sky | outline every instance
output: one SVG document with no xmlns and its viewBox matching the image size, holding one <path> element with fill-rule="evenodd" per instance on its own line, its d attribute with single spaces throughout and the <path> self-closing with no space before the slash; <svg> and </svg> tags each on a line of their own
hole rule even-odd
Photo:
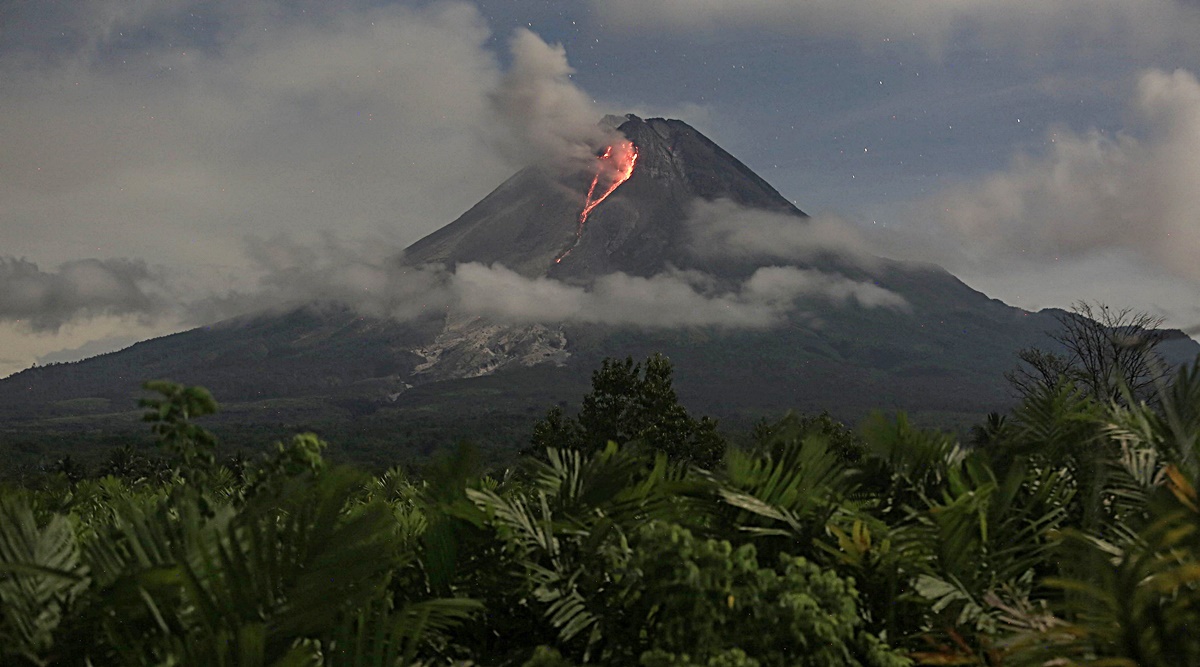
<svg viewBox="0 0 1200 667">
<path fill-rule="evenodd" d="M 403 300 L 435 292 L 460 304 L 494 305 L 503 292 L 556 296 L 547 302 L 627 318 L 630 310 L 612 294 L 639 291 L 646 312 L 680 314 L 656 326 L 696 324 L 695 314 L 718 306 L 768 324 L 780 298 L 816 289 L 891 308 L 895 298 L 828 276 L 768 271 L 729 294 L 704 295 L 697 276 L 608 277 L 592 292 L 521 278 L 501 267 L 470 266 L 447 277 L 380 268 L 406 245 L 448 223 L 520 168 L 586 152 L 604 113 L 682 118 L 739 158 L 835 235 L 882 256 L 939 263 L 982 292 L 1023 308 L 1065 307 L 1081 299 L 1137 308 L 1196 334 L 1200 313 L 1200 49 L 1200 4 L 1194 0 L 784 0 L 627 0 L 430 2 L 225 0 L 0 1 L 0 377 L 37 363 L 72 360 L 302 296 L 387 295 L 367 301 L 384 314 L 404 313 Z M 718 204 L 703 216 L 737 219 Z"/>
</svg>

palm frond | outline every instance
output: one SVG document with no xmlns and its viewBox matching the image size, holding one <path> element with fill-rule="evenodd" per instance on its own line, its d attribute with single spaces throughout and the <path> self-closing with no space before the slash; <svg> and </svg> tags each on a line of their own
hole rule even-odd
<svg viewBox="0 0 1200 667">
<path fill-rule="evenodd" d="M 723 476 L 710 475 L 718 497 L 725 506 L 737 511 L 724 519 L 740 530 L 761 536 L 789 534 L 806 542 L 824 532 L 826 524 L 841 500 L 851 496 L 856 486 L 849 468 L 827 445 L 826 439 L 818 435 L 799 437 L 791 433 L 780 433 L 763 453 L 750 453 L 734 450 L 728 452 Z"/>
<path fill-rule="evenodd" d="M 80 632 L 108 639 L 89 651 L 138 665 L 147 655 L 199 664 L 268 664 L 282 659 L 307 661 L 308 649 L 297 648 L 299 640 L 320 636 L 342 617 L 375 598 L 387 579 L 396 549 L 391 508 L 382 502 L 350 503 L 360 487 L 360 477 L 331 469 L 316 478 L 291 480 L 270 493 L 257 494 L 239 510 L 209 503 L 203 511 L 199 497 L 184 494 L 149 511 L 131 505 L 122 509 L 109 533 L 87 545 L 87 560 L 97 575 L 97 599 L 90 617 L 79 620 Z"/>
<path fill-rule="evenodd" d="M 87 570 L 81 563 L 79 550 L 70 520 L 64 515 L 54 515 L 43 525 L 38 525 L 31 507 L 24 496 L 0 497 L 0 656 L 18 656 L 38 665 L 54 643 L 54 634 L 74 599 L 87 585 Z"/>
</svg>

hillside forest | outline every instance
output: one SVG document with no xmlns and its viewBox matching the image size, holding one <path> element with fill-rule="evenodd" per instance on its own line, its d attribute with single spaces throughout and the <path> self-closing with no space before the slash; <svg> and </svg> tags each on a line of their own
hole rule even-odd
<svg viewBox="0 0 1200 667">
<path fill-rule="evenodd" d="M 100 468 L 66 465 L 0 486 L 0 665 L 412 666 L 423 665 L 715 667 L 963 665 L 1070 665 L 1175 666 L 1200 665 L 1200 363 L 1175 369 L 1138 367 L 1118 362 L 1095 374 L 1081 358 L 1028 355 L 1014 379 L 1021 401 L 1007 414 L 992 413 L 966 437 L 921 428 L 903 415 L 878 413 L 853 430 L 825 415 L 787 415 L 733 439 L 680 405 L 672 387 L 672 365 L 666 358 L 607 360 L 593 373 L 591 390 L 576 409 L 553 408 L 533 426 L 529 447 L 502 465 L 486 465 L 469 443 L 451 447 L 417 471 L 399 461 L 380 475 L 332 462 L 322 439 L 310 432 L 291 436 L 261 454 L 229 456 L 203 422 L 218 406 L 206 389 L 150 381 L 142 404 L 155 449 L 117 448 Z"/>
</svg>

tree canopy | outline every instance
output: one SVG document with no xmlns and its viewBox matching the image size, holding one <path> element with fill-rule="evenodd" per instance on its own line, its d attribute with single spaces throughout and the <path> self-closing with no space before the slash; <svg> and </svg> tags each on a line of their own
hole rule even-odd
<svg viewBox="0 0 1200 667">
<path fill-rule="evenodd" d="M 654 355 L 636 364 L 630 356 L 624 360 L 606 359 L 592 375 L 591 391 L 584 397 L 577 417 L 568 417 L 561 408 L 552 408 L 545 418 L 536 424 L 531 444 L 534 452 L 550 447 L 575 448 L 590 452 L 601 450 L 611 441 L 618 444 L 637 443 L 654 451 L 665 453 L 671 461 L 687 462 L 710 468 L 720 461 L 726 445 L 718 433 L 716 420 L 708 417 L 693 418 L 679 401 L 673 386 L 673 365 L 663 355 Z"/>
</svg>

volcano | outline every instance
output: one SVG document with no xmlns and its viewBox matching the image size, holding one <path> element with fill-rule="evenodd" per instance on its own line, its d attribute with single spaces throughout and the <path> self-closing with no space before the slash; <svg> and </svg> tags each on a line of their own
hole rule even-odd
<svg viewBox="0 0 1200 667">
<path fill-rule="evenodd" d="M 588 183 L 596 174 L 591 163 L 566 173 L 541 167 L 524 168 L 456 220 L 410 246 L 404 253 L 408 262 L 455 264 L 469 262 L 500 263 L 527 276 L 546 275 L 557 278 L 582 280 L 616 271 L 642 276 L 653 275 L 669 264 L 679 267 L 707 268 L 686 251 L 689 239 L 684 225 L 692 202 L 726 200 L 739 206 L 794 216 L 799 225 L 807 216 L 754 172 L 691 126 L 679 120 L 639 118 L 631 114 L 622 119 L 611 116 L 604 118 L 637 152 L 628 177 L 590 213 L 583 227 L 575 224 L 587 202 Z M 565 248 L 571 248 L 569 256 L 556 263 Z"/>
<path fill-rule="evenodd" d="M 143 380 L 161 378 L 208 387 L 223 404 L 221 429 L 249 442 L 301 429 L 316 429 L 369 459 L 393 462 L 398 433 L 425 444 L 467 437 L 498 448 L 520 446 L 535 418 L 549 406 L 574 404 L 587 388 L 590 372 L 604 358 L 664 353 L 675 362 L 677 391 L 687 407 L 736 427 L 789 410 L 826 411 L 853 421 L 872 409 L 903 409 L 948 427 L 976 423 L 986 411 L 1006 409 L 1013 399 L 1003 378 L 1021 347 L 1046 344 L 1045 332 L 1058 325 L 1051 315 L 1016 309 L 972 289 L 941 268 L 876 259 L 868 265 L 820 255 L 792 268 L 794 277 L 835 276 L 843 283 L 893 296 L 903 309 L 799 298 L 772 326 L 745 327 L 696 324 L 653 328 L 594 320 L 508 324 L 469 312 L 435 309 L 403 322 L 364 316 L 345 305 L 325 303 L 225 322 L 153 340 L 84 361 L 30 369 L 0 381 L 0 453 L 28 460 L 39 455 L 46 435 L 86 443 L 89 434 L 138 428 L 135 404 Z M 691 252 L 689 218 L 697 204 L 720 203 L 743 210 L 766 212 L 803 235 L 812 219 L 746 166 L 682 120 L 605 117 L 613 140 L 582 161 L 523 169 L 454 221 L 404 249 L 404 264 L 501 266 L 527 279 L 584 290 L 613 275 L 648 279 L 665 274 L 699 276 L 713 285 L 747 288 L 759 267 L 731 254 Z M 1179 332 L 1162 348 L 1170 360 L 1191 359 L 1200 347 Z"/>
</svg>

